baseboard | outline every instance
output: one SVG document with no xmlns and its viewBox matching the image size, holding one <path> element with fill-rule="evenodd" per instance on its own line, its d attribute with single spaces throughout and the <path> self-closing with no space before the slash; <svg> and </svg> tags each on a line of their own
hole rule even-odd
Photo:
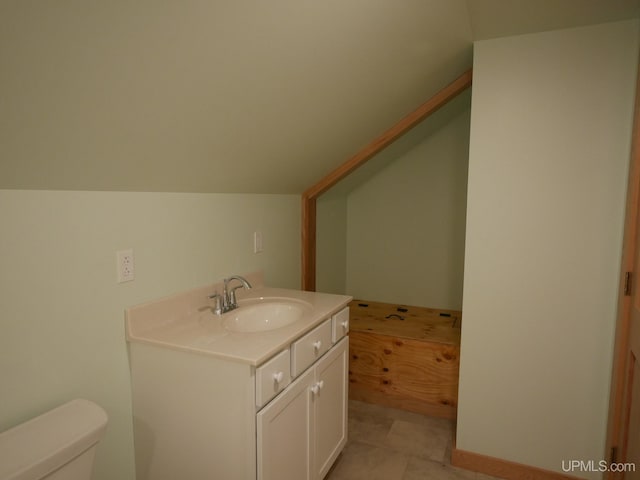
<svg viewBox="0 0 640 480">
<path fill-rule="evenodd" d="M 509 480 L 578 480 L 580 477 L 573 476 L 505 460 L 462 450 L 456 448 L 455 443 L 452 449 L 451 460 L 451 464 L 457 467 Z"/>
</svg>

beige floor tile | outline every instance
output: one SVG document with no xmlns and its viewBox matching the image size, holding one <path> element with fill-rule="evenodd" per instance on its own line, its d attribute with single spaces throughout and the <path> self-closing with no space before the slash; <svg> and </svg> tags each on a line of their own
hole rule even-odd
<svg viewBox="0 0 640 480">
<path fill-rule="evenodd" d="M 365 443 L 377 446 L 383 446 L 386 438 L 393 424 L 393 419 L 387 416 L 381 407 L 360 402 L 356 403 L 350 402 L 348 430 L 348 437 L 349 441 Z"/>
<path fill-rule="evenodd" d="M 433 424 L 423 423 L 414 423 L 401 420 L 395 420 L 385 440 L 384 445 L 389 448 L 399 452 L 403 452 L 410 455 L 432 460 L 439 462 L 445 462 L 445 457 L 452 435 L 452 430 L 445 425 L 437 423 Z"/>
<path fill-rule="evenodd" d="M 349 428 L 347 445 L 325 480 L 457 480 L 493 480 L 489 478 L 478 478 L 475 473 L 453 467 L 449 464 L 455 423 L 451 420 L 436 418 L 396 409 L 350 400 L 349 405 Z"/>
<path fill-rule="evenodd" d="M 476 473 L 476 479 L 479 480 L 502 480 L 498 477 L 493 477 L 493 476 L 482 473 Z"/>
<path fill-rule="evenodd" d="M 401 480 L 476 480 L 475 473 L 456 468 L 450 465 L 446 465 L 439 462 L 416 457 L 410 457 L 405 473 Z"/>
<path fill-rule="evenodd" d="M 409 456 L 403 454 L 371 445 L 356 442 L 348 444 L 331 471 L 325 480 L 402 480 L 409 458 Z"/>
</svg>

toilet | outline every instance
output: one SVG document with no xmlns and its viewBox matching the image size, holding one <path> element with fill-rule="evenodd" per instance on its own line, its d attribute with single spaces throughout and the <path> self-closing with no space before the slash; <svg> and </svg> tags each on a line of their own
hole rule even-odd
<svg viewBox="0 0 640 480">
<path fill-rule="evenodd" d="M 0 480 L 91 480 L 94 456 L 97 444 L 102 438 L 106 429 L 107 415 L 101 407 L 92 402 L 82 399 L 75 399 L 0 434 Z"/>
</svg>

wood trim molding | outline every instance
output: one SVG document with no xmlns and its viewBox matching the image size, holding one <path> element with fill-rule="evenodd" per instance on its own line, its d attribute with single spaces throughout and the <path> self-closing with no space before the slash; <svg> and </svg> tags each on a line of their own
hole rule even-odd
<svg viewBox="0 0 640 480">
<path fill-rule="evenodd" d="M 402 136 L 465 90 L 472 85 L 472 69 L 469 69 L 454 81 L 438 92 L 414 111 L 403 118 L 393 126 L 318 182 L 306 190 L 302 196 L 302 247 L 301 251 L 302 283 L 302 290 L 315 291 L 316 264 L 316 244 L 315 240 L 316 226 L 316 198 L 368 161 L 372 157 Z"/>
<path fill-rule="evenodd" d="M 612 448 L 616 447 L 618 454 L 616 462 L 624 462 L 626 457 L 623 422 L 625 417 L 625 388 L 627 377 L 627 366 L 631 325 L 631 297 L 624 294 L 625 272 L 633 272 L 632 282 L 640 281 L 640 272 L 634 272 L 638 238 L 638 226 L 637 222 L 640 193 L 640 57 L 636 81 L 636 88 L 629 175 L 628 179 L 623 244 L 618 299 L 618 316 L 616 320 L 616 328 L 610 394 L 610 402 L 604 458 L 610 459 Z M 610 472 L 603 476 L 610 480 L 623 477 L 620 473 Z"/>
<path fill-rule="evenodd" d="M 522 464 L 458 449 L 454 445 L 452 450 L 451 459 L 451 465 L 468 470 L 510 480 L 575 480 L 581 478 L 578 477 Z"/>
</svg>

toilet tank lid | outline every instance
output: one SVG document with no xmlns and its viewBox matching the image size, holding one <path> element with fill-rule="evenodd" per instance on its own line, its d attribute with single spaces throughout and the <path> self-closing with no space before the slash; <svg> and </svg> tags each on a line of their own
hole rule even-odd
<svg viewBox="0 0 640 480">
<path fill-rule="evenodd" d="M 82 399 L 75 399 L 41 415 L 16 426 L 0 434 L 0 480 L 18 480 L 40 478 L 63 465 L 90 448 L 100 440 L 105 432 L 107 421 L 106 412 L 99 406 L 92 402 Z"/>
</svg>

